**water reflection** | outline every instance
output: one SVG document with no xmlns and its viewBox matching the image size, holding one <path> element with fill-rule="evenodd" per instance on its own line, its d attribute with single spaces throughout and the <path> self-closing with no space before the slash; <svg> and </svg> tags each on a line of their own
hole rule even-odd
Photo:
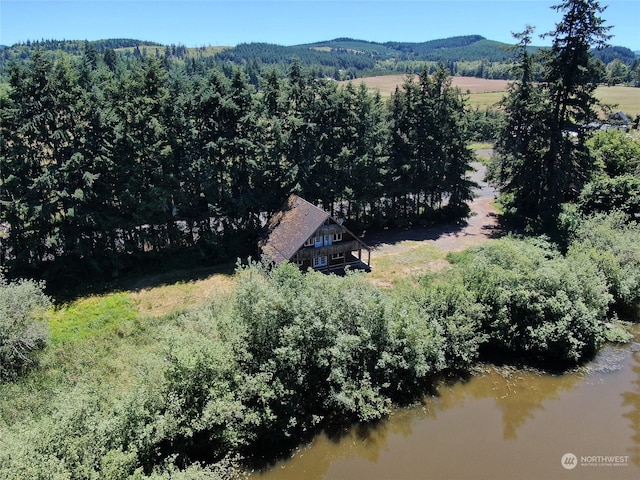
<svg viewBox="0 0 640 480">
<path fill-rule="evenodd" d="M 626 411 L 623 415 L 628 421 L 633 433 L 633 442 L 629 449 L 629 454 L 633 463 L 637 466 L 640 466 L 640 344 L 634 344 L 636 350 L 633 354 L 633 364 L 632 368 L 635 378 L 632 382 L 633 387 L 621 394 L 623 400 L 622 404 Z"/>
<path fill-rule="evenodd" d="M 589 369 L 559 376 L 543 375 L 527 371 L 486 369 L 469 380 L 439 387 L 437 397 L 426 397 L 422 405 L 396 411 L 387 419 L 372 426 L 358 426 L 344 431 L 318 435 L 310 446 L 300 449 L 288 460 L 263 473 L 254 475 L 253 479 L 270 480 L 360 478 L 377 479 L 456 478 L 574 478 L 640 478 L 640 346 L 621 348 L 607 347 Z M 629 467 L 603 469 L 582 467 L 578 473 L 561 468 L 560 458 L 566 451 L 581 455 L 630 455 Z"/>
</svg>

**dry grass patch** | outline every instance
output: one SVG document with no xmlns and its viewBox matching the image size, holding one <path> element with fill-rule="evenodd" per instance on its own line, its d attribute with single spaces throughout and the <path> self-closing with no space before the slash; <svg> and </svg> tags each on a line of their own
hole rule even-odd
<svg viewBox="0 0 640 480">
<path fill-rule="evenodd" d="M 145 315 L 160 316 L 188 308 L 201 306 L 210 298 L 231 293 L 236 285 L 233 275 L 229 274 L 217 273 L 203 279 L 176 282 L 172 284 L 150 287 L 137 290 L 130 293 L 138 312 Z"/>
<path fill-rule="evenodd" d="M 501 92 L 505 91 L 509 81 L 505 80 L 494 80 L 471 77 L 451 76 L 452 86 L 459 87 L 462 92 L 471 94 L 489 92 Z M 364 83 L 370 90 L 378 90 L 383 97 L 389 96 L 395 91 L 396 87 L 402 85 L 406 79 L 408 75 L 386 75 L 382 76 L 367 77 L 353 81 L 357 84 Z M 412 76 L 417 82 L 417 75 Z M 347 80 L 339 83 L 347 84 Z M 498 99 L 502 97 L 498 94 Z"/>
<path fill-rule="evenodd" d="M 625 86 L 601 86 L 596 89 L 595 96 L 601 101 L 606 104 L 616 105 L 613 110 L 621 110 L 628 114 L 635 116 L 640 114 L 640 88 L 629 87 Z"/>
<path fill-rule="evenodd" d="M 375 250 L 372 253 L 372 271 L 366 276 L 374 284 L 385 288 L 392 287 L 397 281 L 428 272 L 438 271 L 449 264 L 445 259 L 445 252 L 431 244 L 418 241 L 403 241 L 391 246 L 386 246 L 379 251 Z"/>
<path fill-rule="evenodd" d="M 463 93 L 469 93 L 468 103 L 471 107 L 488 108 L 495 107 L 505 94 L 510 80 L 498 80 L 470 77 L 452 76 L 452 85 L 459 87 Z M 616 105 L 615 110 L 621 110 L 633 116 L 640 114 L 640 88 L 624 86 L 601 86 L 596 89 L 595 96 L 605 104 Z M 408 75 L 385 75 L 358 79 L 354 83 L 364 83 L 370 90 L 378 90 L 383 97 L 388 97 L 395 91 L 396 87 L 402 85 Z"/>
</svg>

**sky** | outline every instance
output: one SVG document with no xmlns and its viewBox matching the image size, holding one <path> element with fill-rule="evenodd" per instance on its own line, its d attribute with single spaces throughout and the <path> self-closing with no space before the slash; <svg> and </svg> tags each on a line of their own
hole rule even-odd
<svg viewBox="0 0 640 480">
<path fill-rule="evenodd" d="M 478 34 L 492 40 L 514 44 L 512 32 L 522 32 L 527 24 L 533 26 L 537 35 L 552 31 L 563 15 L 550 8 L 561 0 L 325 0 L 138 0 L 0 0 L 0 44 L 9 45 L 20 42 L 45 39 L 92 40 L 111 38 L 131 38 L 192 47 L 215 45 L 233 46 L 240 43 L 261 42 L 289 45 L 309 43 L 343 37 L 379 42 L 392 41 L 420 42 L 462 35 Z M 599 0 L 607 9 L 602 15 L 614 37 L 609 43 L 640 51 L 640 0 Z M 533 38 L 533 45 L 549 45 L 550 39 Z"/>
</svg>

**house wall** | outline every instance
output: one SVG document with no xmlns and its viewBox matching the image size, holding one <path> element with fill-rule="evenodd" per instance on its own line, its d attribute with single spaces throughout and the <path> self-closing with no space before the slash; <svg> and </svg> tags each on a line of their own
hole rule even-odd
<svg viewBox="0 0 640 480">
<path fill-rule="evenodd" d="M 363 244 L 341 226 L 336 224 L 331 224 L 320 227 L 309 239 L 291 260 L 304 270 L 311 268 L 318 270 L 324 270 L 343 267 L 350 264 L 359 263 Z M 360 251 L 357 258 L 351 253 L 355 251 Z"/>
</svg>

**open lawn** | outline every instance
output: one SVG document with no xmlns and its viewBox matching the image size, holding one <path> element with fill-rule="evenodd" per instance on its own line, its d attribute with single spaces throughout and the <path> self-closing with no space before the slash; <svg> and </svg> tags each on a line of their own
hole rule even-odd
<svg viewBox="0 0 640 480">
<path fill-rule="evenodd" d="M 468 93 L 468 104 L 473 107 L 486 108 L 495 106 L 504 96 L 509 80 L 495 80 L 467 77 L 453 76 L 451 85 L 459 87 L 463 93 Z M 621 110 L 634 117 L 640 114 L 640 88 L 621 86 L 599 86 L 596 91 L 596 97 L 606 104 L 615 105 L 614 111 Z M 363 83 L 373 90 L 378 90 L 383 97 L 388 97 L 394 92 L 396 87 L 402 84 L 408 76 L 405 75 L 381 76 L 369 77 L 356 80 L 355 83 Z"/>
<path fill-rule="evenodd" d="M 614 111 L 621 110 L 633 117 L 640 114 L 640 88 L 637 88 L 625 86 L 599 86 L 596 91 L 596 95 L 604 104 L 618 105 L 614 107 Z"/>
</svg>

